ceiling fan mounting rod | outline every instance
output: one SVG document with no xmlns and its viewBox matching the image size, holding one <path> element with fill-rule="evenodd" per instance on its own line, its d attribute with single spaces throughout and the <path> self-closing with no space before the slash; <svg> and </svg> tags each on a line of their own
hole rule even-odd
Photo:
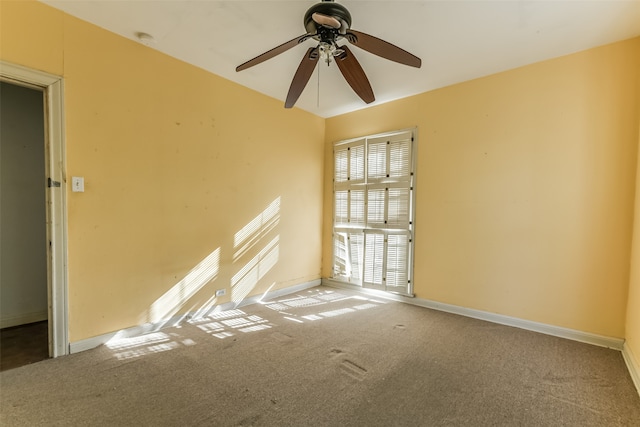
<svg viewBox="0 0 640 427">
<path fill-rule="evenodd" d="M 320 31 L 321 28 L 331 30 L 331 34 L 339 34 L 344 35 L 351 26 L 352 19 L 350 13 L 343 5 L 333 2 L 333 0 L 325 0 L 312 6 L 306 12 L 304 18 L 304 25 L 309 35 Z M 330 22 L 339 23 L 339 28 Z M 317 18 L 321 22 L 315 22 Z"/>
</svg>

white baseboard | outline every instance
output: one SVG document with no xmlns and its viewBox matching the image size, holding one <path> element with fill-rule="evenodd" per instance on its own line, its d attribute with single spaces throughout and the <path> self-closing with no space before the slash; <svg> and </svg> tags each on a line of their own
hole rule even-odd
<svg viewBox="0 0 640 427">
<path fill-rule="evenodd" d="M 622 354 L 628 369 L 633 382 L 640 396 L 640 359 L 636 358 L 628 344 L 629 343 L 625 343 L 623 347 Z"/>
<path fill-rule="evenodd" d="M 48 318 L 48 313 L 45 309 L 45 311 L 41 311 L 29 313 L 24 313 L 15 315 L 7 316 L 0 318 L 0 329 L 15 326 L 37 322 L 47 320 Z"/>
<path fill-rule="evenodd" d="M 623 350 L 624 339 L 604 336 L 557 326 L 512 317 L 438 302 L 419 298 L 412 298 L 364 288 L 357 286 L 351 285 L 330 279 L 322 279 L 322 284 L 333 287 L 355 290 L 379 297 L 432 309 L 460 315 L 490 322 L 532 331 L 586 343 L 618 350 Z"/>
<path fill-rule="evenodd" d="M 99 346 L 108 342 L 113 339 L 133 337 L 157 331 L 161 329 L 178 325 L 182 322 L 193 317 L 195 313 L 186 313 L 152 323 L 148 323 L 101 335 L 73 342 L 69 346 L 70 354 L 88 350 Z M 246 298 L 239 303 L 229 302 L 212 307 L 208 313 L 212 312 L 229 310 L 261 302 L 261 301 L 276 298 L 293 293 L 321 285 L 321 280 L 317 279 L 311 281 L 273 291 L 268 291 L 263 294 L 253 296 Z"/>
</svg>

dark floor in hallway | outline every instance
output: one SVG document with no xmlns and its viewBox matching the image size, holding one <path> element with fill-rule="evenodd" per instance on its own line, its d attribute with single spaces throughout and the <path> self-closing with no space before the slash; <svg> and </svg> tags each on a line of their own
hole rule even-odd
<svg viewBox="0 0 640 427">
<path fill-rule="evenodd" d="M 4 371 L 25 365 L 41 361 L 49 357 L 48 352 L 48 321 L 39 322 L 0 329 L 0 371 Z"/>
</svg>

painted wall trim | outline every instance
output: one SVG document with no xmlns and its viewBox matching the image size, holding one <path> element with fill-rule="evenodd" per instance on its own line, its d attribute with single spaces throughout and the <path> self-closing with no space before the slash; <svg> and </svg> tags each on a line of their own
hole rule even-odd
<svg viewBox="0 0 640 427">
<path fill-rule="evenodd" d="M 35 322 L 44 321 L 48 319 L 48 311 L 44 310 L 46 311 L 41 311 L 29 313 L 24 313 L 12 316 L 8 316 L 0 318 L 0 329 L 9 327 L 31 323 Z"/>
<path fill-rule="evenodd" d="M 632 380 L 640 397 L 640 361 L 635 356 L 626 342 L 625 343 L 622 352 L 623 357 L 629 371 Z"/>
<path fill-rule="evenodd" d="M 604 336 L 557 326 L 521 319 L 504 315 L 473 309 L 443 303 L 419 298 L 411 298 L 400 295 L 390 294 L 385 292 L 367 289 L 330 279 L 322 279 L 322 284 L 327 286 L 347 289 L 356 290 L 379 297 L 432 309 L 460 315 L 490 322 L 532 331 L 563 338 L 622 351 L 623 347 L 624 339 Z"/>
<path fill-rule="evenodd" d="M 127 338 L 141 335 L 157 331 L 162 329 L 179 325 L 183 321 L 191 319 L 195 317 L 195 313 L 189 312 L 156 322 L 144 324 L 105 334 L 70 343 L 69 347 L 70 353 L 76 353 L 88 350 L 99 346 L 108 342 L 113 339 Z M 296 285 L 273 291 L 268 290 L 264 293 L 246 298 L 239 303 L 229 302 L 214 306 L 211 310 L 204 314 L 200 313 L 199 316 L 205 316 L 211 312 L 226 311 L 253 304 L 260 303 L 264 300 L 269 300 L 290 294 L 298 292 L 321 285 L 321 280 L 317 279 Z"/>
</svg>

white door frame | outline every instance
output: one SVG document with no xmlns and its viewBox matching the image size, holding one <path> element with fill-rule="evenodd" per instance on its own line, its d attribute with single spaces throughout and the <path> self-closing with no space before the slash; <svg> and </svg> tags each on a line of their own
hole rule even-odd
<svg viewBox="0 0 640 427">
<path fill-rule="evenodd" d="M 38 88 L 44 92 L 45 108 L 45 171 L 49 186 L 46 193 L 47 238 L 49 243 L 47 250 L 48 284 L 49 353 L 51 357 L 58 357 L 69 353 L 67 302 L 67 227 L 64 128 L 63 78 L 57 76 L 13 64 L 0 60 L 0 80 L 18 85 Z"/>
</svg>

